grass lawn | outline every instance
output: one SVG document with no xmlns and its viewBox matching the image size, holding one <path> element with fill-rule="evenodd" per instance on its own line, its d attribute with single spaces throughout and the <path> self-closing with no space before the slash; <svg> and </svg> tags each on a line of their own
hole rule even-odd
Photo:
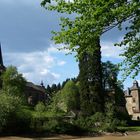
<svg viewBox="0 0 140 140">
<path fill-rule="evenodd" d="M 120 131 L 140 131 L 140 126 L 130 126 L 126 127 L 118 127 L 117 129 Z"/>
</svg>

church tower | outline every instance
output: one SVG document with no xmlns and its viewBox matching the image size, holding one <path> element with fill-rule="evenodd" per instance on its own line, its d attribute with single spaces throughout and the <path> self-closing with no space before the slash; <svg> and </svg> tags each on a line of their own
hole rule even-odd
<svg viewBox="0 0 140 140">
<path fill-rule="evenodd" d="M 3 59 L 2 55 L 1 44 L 0 45 L 0 76 L 2 73 L 3 72 L 7 69 L 6 68 L 3 64 Z"/>
<path fill-rule="evenodd" d="M 2 55 L 1 44 L 0 45 L 0 76 L 2 75 L 2 74 L 6 69 L 6 68 L 3 64 L 3 59 Z M 0 88 L 2 88 L 2 81 L 1 77 L 0 78 Z"/>
</svg>

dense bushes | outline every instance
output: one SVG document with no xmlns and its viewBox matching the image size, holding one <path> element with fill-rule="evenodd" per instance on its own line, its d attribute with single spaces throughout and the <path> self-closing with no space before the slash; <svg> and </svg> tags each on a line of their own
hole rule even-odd
<svg viewBox="0 0 140 140">
<path fill-rule="evenodd" d="M 12 134 L 15 133 L 13 134 L 17 134 L 30 133 L 31 131 L 30 127 L 32 116 L 32 112 L 33 112 L 31 108 L 25 106 L 21 106 L 13 115 L 12 113 L 11 119 L 9 119 L 7 124 L 4 129 L 4 132 Z"/>
<path fill-rule="evenodd" d="M 108 132 L 112 132 L 117 131 L 117 127 L 120 126 L 126 126 L 126 122 L 125 120 L 121 120 L 117 119 L 116 112 L 115 113 L 115 108 L 112 103 L 107 103 L 106 106 L 106 111 L 105 113 L 97 112 L 93 115 L 89 117 L 82 117 L 82 116 L 77 118 L 74 122 L 74 126 L 75 125 L 83 130 L 87 131 L 88 132 L 104 132 L 102 131 Z"/>
<path fill-rule="evenodd" d="M 77 86 L 73 81 L 69 80 L 65 85 L 63 89 L 55 94 L 49 107 L 51 111 L 56 112 L 64 112 L 66 113 L 71 111 L 75 111 L 79 109 L 79 105 L 80 101 L 78 100 L 80 100 L 78 87 Z"/>
<path fill-rule="evenodd" d="M 23 90 L 26 82 L 24 78 L 21 76 L 23 75 L 18 73 L 16 68 L 12 66 L 11 66 L 6 69 L 6 71 L 2 74 L 1 79 L 2 77 L 2 89 L 0 91 L 0 132 L 4 130 L 8 131 L 8 129 L 9 129 L 13 130 L 15 126 L 14 122 L 18 122 L 17 119 L 18 118 L 16 114 L 20 109 L 21 111 L 21 107 L 25 102 L 23 94 Z"/>
<path fill-rule="evenodd" d="M 16 97 L 17 96 L 12 96 L 7 94 L 1 93 L 0 96 L 0 130 L 1 132 L 3 128 L 7 126 L 5 125 L 7 125 L 9 121 L 13 119 L 13 117 L 19 108 L 20 108 L 21 102 L 20 98 Z"/>
</svg>

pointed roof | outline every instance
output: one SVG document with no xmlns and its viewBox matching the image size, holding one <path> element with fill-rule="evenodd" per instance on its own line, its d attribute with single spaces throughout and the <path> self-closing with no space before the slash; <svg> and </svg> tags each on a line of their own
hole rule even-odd
<svg viewBox="0 0 140 140">
<path fill-rule="evenodd" d="M 136 90 L 140 89 L 138 82 L 139 81 L 134 80 L 133 85 L 130 89 L 130 91 L 135 90 Z"/>
<path fill-rule="evenodd" d="M 0 44 L 0 66 L 3 66 L 3 60 L 1 48 L 1 42 Z"/>
</svg>

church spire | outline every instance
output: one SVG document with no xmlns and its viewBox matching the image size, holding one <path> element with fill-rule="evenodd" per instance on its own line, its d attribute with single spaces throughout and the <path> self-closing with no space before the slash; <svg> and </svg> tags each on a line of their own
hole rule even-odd
<svg viewBox="0 0 140 140">
<path fill-rule="evenodd" d="M 0 44 L 0 66 L 3 66 L 3 60 L 1 48 L 1 42 Z"/>
<path fill-rule="evenodd" d="M 1 75 L 6 69 L 6 68 L 3 64 L 3 60 L 1 46 L 1 42 L 0 44 L 0 75 L 1 77 Z M 0 90 L 2 87 L 2 79 L 0 78 Z"/>
</svg>

